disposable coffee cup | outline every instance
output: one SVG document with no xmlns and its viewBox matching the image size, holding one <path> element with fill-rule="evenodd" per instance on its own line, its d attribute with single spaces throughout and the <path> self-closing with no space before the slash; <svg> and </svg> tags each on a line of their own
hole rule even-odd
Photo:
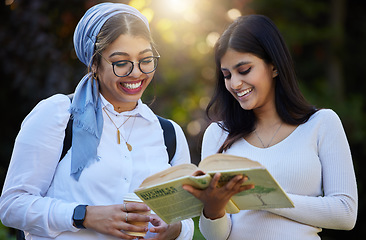
<svg viewBox="0 0 366 240">
<path fill-rule="evenodd" d="M 127 207 L 128 207 L 128 203 L 138 203 L 143 204 L 143 202 L 136 194 L 132 193 L 127 193 L 124 197 L 124 203 L 127 203 Z M 141 232 L 123 231 L 127 234 L 132 236 L 143 237 L 146 235 L 146 232 Z M 133 225 L 138 226 L 148 227 L 149 222 L 137 222 L 129 221 L 127 222 Z M 150 209 L 149 211 L 130 211 L 127 213 L 136 213 L 145 215 L 149 216 L 151 213 Z"/>
</svg>

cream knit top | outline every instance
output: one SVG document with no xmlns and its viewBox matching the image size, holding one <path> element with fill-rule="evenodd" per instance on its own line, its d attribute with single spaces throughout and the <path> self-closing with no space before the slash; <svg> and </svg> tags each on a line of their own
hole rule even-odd
<svg viewBox="0 0 366 240">
<path fill-rule="evenodd" d="M 325 109 L 317 112 L 305 123 L 297 127 L 287 138 L 275 145 L 265 149 L 256 147 L 250 144 L 243 139 L 233 144 L 231 148 L 224 153 L 246 157 L 259 162 L 264 165 L 289 195 L 295 206 L 293 209 L 275 209 L 259 211 L 245 210 L 237 214 L 227 215 L 220 219 L 212 220 L 206 219 L 201 213 L 200 224 L 200 229 L 206 239 L 213 240 L 219 239 L 240 240 L 311 240 L 320 239 L 318 234 L 323 228 L 349 230 L 353 228 L 356 222 L 358 201 L 355 175 L 349 145 L 340 120 L 335 111 Z M 227 135 L 216 123 L 212 123 L 205 132 L 202 150 L 202 159 L 217 152 Z"/>
</svg>

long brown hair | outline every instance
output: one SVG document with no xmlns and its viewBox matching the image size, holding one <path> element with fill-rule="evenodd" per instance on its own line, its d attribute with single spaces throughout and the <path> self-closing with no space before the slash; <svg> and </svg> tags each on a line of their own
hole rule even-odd
<svg viewBox="0 0 366 240">
<path fill-rule="evenodd" d="M 243 110 L 237 101 L 226 88 L 223 74 L 221 71 L 221 59 L 229 48 L 239 52 L 251 53 L 268 63 L 273 64 L 278 71 L 278 75 L 275 79 L 275 101 L 276 109 L 281 119 L 286 123 L 293 125 L 298 125 L 306 122 L 317 109 L 306 101 L 299 88 L 291 56 L 282 36 L 276 26 L 268 17 L 260 15 L 250 15 L 240 17 L 233 22 L 224 32 L 219 39 L 215 46 L 215 54 L 217 81 L 214 94 L 206 109 L 206 113 L 211 120 L 217 122 L 222 129 L 228 132 L 228 136 L 218 151 L 222 152 L 231 147 L 233 143 L 242 138 L 247 136 L 254 131 L 257 121 L 256 117 L 252 110 Z"/>
</svg>

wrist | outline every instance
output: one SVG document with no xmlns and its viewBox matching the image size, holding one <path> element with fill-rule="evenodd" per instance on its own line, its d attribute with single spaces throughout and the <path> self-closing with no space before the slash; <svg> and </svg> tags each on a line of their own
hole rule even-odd
<svg viewBox="0 0 366 240">
<path fill-rule="evenodd" d="M 81 229 L 85 229 L 84 222 L 86 214 L 86 211 L 87 205 L 79 205 L 75 207 L 72 218 L 73 220 L 73 225 L 77 228 Z"/>
<path fill-rule="evenodd" d="M 203 214 L 205 218 L 212 220 L 218 219 L 224 217 L 226 213 L 225 209 L 220 211 L 210 211 L 204 208 L 203 210 Z"/>
<path fill-rule="evenodd" d="M 180 222 L 176 222 L 178 223 L 173 223 L 168 225 L 168 228 L 171 228 L 173 233 L 175 234 L 172 234 L 172 239 L 177 239 L 180 235 L 182 228 L 182 223 Z"/>
</svg>

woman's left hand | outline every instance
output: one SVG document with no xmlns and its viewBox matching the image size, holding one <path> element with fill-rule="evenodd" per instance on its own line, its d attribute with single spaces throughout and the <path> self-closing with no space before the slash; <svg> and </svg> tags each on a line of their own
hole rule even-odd
<svg viewBox="0 0 366 240">
<path fill-rule="evenodd" d="M 238 175 L 236 176 L 223 186 L 219 188 L 219 180 L 221 176 L 221 173 L 216 173 L 212 179 L 208 187 L 203 190 L 197 189 L 189 185 L 183 185 L 183 189 L 189 192 L 198 199 L 201 200 L 204 205 L 203 214 L 208 218 L 213 220 L 220 218 L 224 216 L 226 212 L 225 207 L 230 200 L 232 196 L 240 192 L 254 188 L 254 185 L 251 184 L 247 185 L 243 185 L 244 182 L 248 180 L 248 178 L 242 175 Z"/>
<path fill-rule="evenodd" d="M 158 233 L 152 238 L 148 238 L 151 240 L 173 240 L 177 238 L 180 234 L 181 230 L 181 222 L 170 224 L 169 225 L 165 223 L 162 219 L 155 214 L 151 214 L 150 217 L 151 221 L 150 221 L 154 227 L 150 227 L 149 231 L 153 233 Z"/>
</svg>

